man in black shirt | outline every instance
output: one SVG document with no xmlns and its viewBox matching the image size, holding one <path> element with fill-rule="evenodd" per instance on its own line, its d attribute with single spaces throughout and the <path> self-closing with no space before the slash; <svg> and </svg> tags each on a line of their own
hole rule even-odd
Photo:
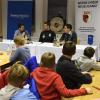
<svg viewBox="0 0 100 100">
<path fill-rule="evenodd" d="M 64 44 L 62 52 L 63 54 L 59 59 L 57 63 L 57 65 L 56 70 L 58 74 L 60 74 L 63 80 L 63 81 L 65 84 L 67 88 L 72 89 L 80 88 L 82 84 L 88 84 L 92 82 L 92 78 L 89 73 L 84 74 L 79 71 L 79 68 L 78 70 L 74 63 L 71 59 L 72 57 L 75 53 L 76 49 L 76 45 L 71 41 L 68 41 Z"/>
<path fill-rule="evenodd" d="M 50 29 L 49 23 L 48 22 L 44 22 L 44 30 L 42 31 L 40 35 L 39 42 L 48 42 L 52 43 L 56 37 L 56 34 L 52 31 Z"/>
</svg>

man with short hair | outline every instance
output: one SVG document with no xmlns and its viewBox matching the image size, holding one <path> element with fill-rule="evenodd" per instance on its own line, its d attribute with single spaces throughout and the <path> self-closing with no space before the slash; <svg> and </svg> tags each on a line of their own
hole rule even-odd
<svg viewBox="0 0 100 100">
<path fill-rule="evenodd" d="M 47 42 L 51 43 L 54 42 L 55 37 L 56 39 L 56 35 L 51 29 L 50 31 L 50 26 L 48 22 L 44 22 L 44 29 L 41 33 L 40 35 L 39 42 Z"/>
<path fill-rule="evenodd" d="M 30 35 L 29 35 L 28 31 L 25 30 L 25 27 L 23 23 L 19 23 L 18 26 L 18 30 L 16 30 L 14 34 L 14 38 L 16 38 L 16 36 L 20 36 L 23 37 L 28 40 L 30 39 Z"/>
<path fill-rule="evenodd" d="M 64 30 L 63 28 L 64 32 L 61 37 L 60 40 L 61 41 L 65 42 L 66 41 L 73 41 L 76 45 L 77 43 L 77 34 L 76 33 L 72 31 L 72 25 L 70 24 L 65 24 L 64 26 Z"/>
</svg>

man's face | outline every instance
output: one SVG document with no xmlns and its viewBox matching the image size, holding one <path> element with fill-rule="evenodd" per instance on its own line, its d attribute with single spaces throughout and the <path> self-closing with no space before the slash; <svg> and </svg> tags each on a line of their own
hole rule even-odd
<svg viewBox="0 0 100 100">
<path fill-rule="evenodd" d="M 25 28 L 26 27 L 22 26 L 18 29 L 22 32 L 23 32 Z"/>
<path fill-rule="evenodd" d="M 44 24 L 44 30 L 48 30 L 49 28 L 50 27 L 46 24 Z"/>
<path fill-rule="evenodd" d="M 68 27 L 67 29 L 67 25 L 66 27 L 65 25 L 63 31 L 64 29 L 64 33 L 69 33 L 71 31 Z"/>
</svg>

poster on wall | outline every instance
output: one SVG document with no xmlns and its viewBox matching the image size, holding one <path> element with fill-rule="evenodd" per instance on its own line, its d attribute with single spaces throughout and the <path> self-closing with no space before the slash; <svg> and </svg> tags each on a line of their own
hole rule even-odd
<svg viewBox="0 0 100 100">
<path fill-rule="evenodd" d="M 15 30 L 19 29 L 18 28 L 17 26 L 19 23 L 23 23 L 25 25 L 25 29 L 30 33 L 31 33 L 32 21 L 32 0 L 8 0 L 8 11 L 7 26 L 7 39 L 13 39 L 14 34 Z"/>
<path fill-rule="evenodd" d="M 88 35 L 93 35 L 93 44 L 91 45 L 96 45 L 98 50 L 97 55 L 98 56 L 97 59 L 98 60 L 100 61 L 100 0 L 76 0 L 75 5 L 75 29 L 77 33 L 78 37 L 80 41 L 80 44 L 88 44 Z"/>
<path fill-rule="evenodd" d="M 97 12 L 98 14 L 100 10 L 97 10 L 99 2 L 99 0 L 76 0 L 75 5 L 76 9 L 75 7 L 75 29 L 78 35 L 79 41 L 80 39 L 80 44 L 88 44 L 88 35 L 93 35 L 93 44 L 96 45 L 96 30 L 97 32 L 96 22 L 100 19 L 96 19 Z"/>
</svg>

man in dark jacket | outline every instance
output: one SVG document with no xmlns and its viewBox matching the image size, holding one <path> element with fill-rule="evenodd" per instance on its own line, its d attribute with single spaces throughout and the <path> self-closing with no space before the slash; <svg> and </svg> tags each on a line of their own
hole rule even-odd
<svg viewBox="0 0 100 100">
<path fill-rule="evenodd" d="M 59 59 L 57 63 L 57 65 L 56 69 L 57 73 L 61 75 L 62 78 L 64 83 L 65 83 L 66 87 L 70 89 L 80 88 L 82 84 L 88 84 L 92 82 L 92 78 L 89 73 L 84 74 L 79 71 L 79 68 L 78 70 L 74 63 L 71 59 L 72 57 L 75 53 L 76 49 L 76 45 L 71 41 L 68 41 L 64 44 L 62 52 L 63 54 Z"/>
<path fill-rule="evenodd" d="M 54 41 L 55 38 L 56 40 L 56 34 L 52 31 L 50 30 L 50 26 L 48 22 L 44 22 L 44 29 L 41 33 L 40 35 L 39 42 L 46 42 L 53 43 Z"/>
<path fill-rule="evenodd" d="M 61 37 L 60 40 L 63 41 L 73 41 L 76 45 L 77 43 L 77 34 L 76 33 L 72 31 L 72 25 L 71 24 L 68 24 L 64 25 L 64 30 L 63 28 L 64 32 Z"/>
</svg>

